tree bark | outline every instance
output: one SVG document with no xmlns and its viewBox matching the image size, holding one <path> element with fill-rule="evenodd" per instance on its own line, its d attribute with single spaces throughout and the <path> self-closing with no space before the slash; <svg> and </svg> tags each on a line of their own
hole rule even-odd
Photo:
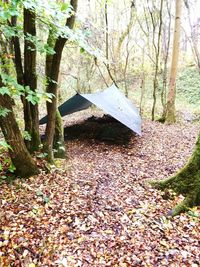
<svg viewBox="0 0 200 267">
<path fill-rule="evenodd" d="M 153 182 L 151 184 L 158 189 L 163 190 L 167 189 L 171 189 L 177 193 L 178 194 L 182 194 L 186 198 L 170 212 L 169 215 L 174 216 L 179 214 L 182 212 L 186 211 L 190 208 L 197 205 L 200 205 L 200 133 L 193 152 L 193 153 L 190 159 L 186 165 L 174 176 L 169 178 L 168 179 L 163 181 Z"/>
<path fill-rule="evenodd" d="M 50 79 L 47 87 L 47 91 L 48 93 L 52 93 L 54 96 L 51 103 L 47 102 L 47 115 L 48 119 L 46 128 L 45 132 L 44 149 L 46 153 L 47 151 L 48 157 L 48 161 L 52 163 L 53 163 L 53 141 L 55 130 L 55 124 L 57 105 L 57 85 L 61 60 L 62 52 L 67 39 L 60 36 L 56 40 L 54 48 L 55 54 L 53 55 L 51 72 L 50 77 Z M 67 26 L 71 29 L 73 28 L 75 20 L 75 14 L 72 14 L 72 16 L 68 18 L 66 22 L 66 26 Z M 77 8 L 78 0 L 71 0 L 70 3 L 73 8 L 73 11 L 76 12 Z"/>
<path fill-rule="evenodd" d="M 185 7 L 187 8 L 188 16 L 189 26 L 190 24 L 191 35 L 190 40 L 192 48 L 193 46 L 193 51 L 195 59 L 196 62 L 198 67 L 199 72 L 200 74 L 200 52 L 198 46 L 198 39 L 199 33 L 195 31 L 195 27 L 196 28 L 198 24 L 198 22 L 197 20 L 196 26 L 192 24 L 191 17 L 192 16 L 190 10 L 190 2 L 189 4 L 188 0 L 184 0 Z"/>
<path fill-rule="evenodd" d="M 17 123 L 15 118 L 12 106 L 14 105 L 13 101 L 9 96 L 5 95 L 0 95 L 0 107 L 5 108 L 9 110 L 8 114 L 4 117 L 0 115 L 0 126 L 4 135 L 6 142 L 10 145 L 11 149 L 9 149 L 9 154 L 14 165 L 16 169 L 15 172 L 16 175 L 22 177 L 29 177 L 33 175 L 35 175 L 39 173 L 39 171 L 36 165 L 28 151 L 24 143 L 23 138 L 20 131 Z"/>
<path fill-rule="evenodd" d="M 163 14 L 163 0 L 161 0 L 160 4 L 159 15 L 159 24 L 157 40 L 155 40 L 156 26 L 156 22 L 152 11 L 148 7 L 151 18 L 153 29 L 153 45 L 155 52 L 155 69 L 153 83 L 153 102 L 151 115 L 152 117 L 152 121 L 154 121 L 155 117 L 155 111 L 157 99 L 158 83 L 159 64 L 160 56 L 160 45 L 162 29 L 163 19 L 162 12 Z"/>
<path fill-rule="evenodd" d="M 176 81 L 177 71 L 179 52 L 180 40 L 181 20 L 181 16 L 182 0 L 176 0 L 176 10 L 175 21 L 174 36 L 173 47 L 172 60 L 171 67 L 170 80 L 168 97 L 166 106 L 165 117 L 165 121 L 168 123 L 173 123 L 176 121 L 175 110 L 175 105 L 176 85 Z"/>
<path fill-rule="evenodd" d="M 24 85 L 24 77 L 22 61 L 21 52 L 19 37 L 17 35 L 12 38 L 12 42 L 14 50 L 14 60 L 15 68 L 17 76 L 17 81 L 20 85 Z M 15 16 L 14 15 L 11 19 L 11 23 L 13 27 L 16 27 L 17 25 L 17 17 Z"/>
<path fill-rule="evenodd" d="M 108 18 L 108 0 L 106 0 L 105 3 L 104 14 L 105 12 L 105 27 L 106 25 L 105 32 L 106 30 L 105 35 L 105 44 L 106 48 L 105 46 L 106 57 L 107 61 L 109 61 L 109 35 Z M 107 70 L 109 76 L 111 80 L 114 84 L 116 87 L 120 87 L 117 84 L 116 80 L 111 71 L 110 65 L 109 62 L 108 62 L 104 64 Z"/>
<path fill-rule="evenodd" d="M 35 91 L 37 88 L 36 63 L 36 47 L 33 41 L 27 40 L 28 34 L 32 37 L 36 37 L 36 15 L 32 10 L 24 9 L 24 32 L 25 36 L 24 45 L 24 86 L 29 86 L 32 91 Z M 39 126 L 39 119 L 38 104 L 33 105 L 33 104 L 25 99 L 23 99 L 24 109 L 25 130 L 31 135 L 31 141 L 26 141 L 26 145 L 29 151 L 32 152 L 39 150 L 40 143 Z"/>
<path fill-rule="evenodd" d="M 58 109 L 57 107 L 55 122 L 55 130 L 53 143 L 54 157 L 59 158 L 66 158 L 66 151 L 64 139 L 64 132 L 62 119 Z M 53 55 L 46 54 L 45 71 L 45 73 L 47 81 L 48 84 L 50 80 L 50 78 L 52 65 Z M 54 47 L 55 43 L 55 40 L 52 34 L 51 30 L 50 29 L 48 38 L 47 43 L 50 47 Z M 57 85 L 58 86 L 59 82 Z"/>
<path fill-rule="evenodd" d="M 166 21 L 164 26 L 163 33 L 163 66 L 162 81 L 161 100 L 162 105 L 163 109 L 163 113 L 161 118 L 160 121 L 163 121 L 163 118 L 165 118 L 166 99 L 167 88 L 167 84 L 168 68 L 167 68 L 169 56 L 169 52 L 171 37 L 171 32 L 170 34 L 171 28 L 171 1 L 170 4 L 167 0 L 166 4 L 168 16 L 167 24 Z"/>
<path fill-rule="evenodd" d="M 57 109 L 56 114 L 56 118 L 55 131 L 53 143 L 54 155 L 55 158 L 66 158 L 66 154 L 64 138 L 64 130 L 62 120 L 62 118 L 59 111 Z"/>
</svg>

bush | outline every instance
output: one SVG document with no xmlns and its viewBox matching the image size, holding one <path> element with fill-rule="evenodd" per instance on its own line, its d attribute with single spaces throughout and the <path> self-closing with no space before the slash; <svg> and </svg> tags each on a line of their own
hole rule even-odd
<svg viewBox="0 0 200 267">
<path fill-rule="evenodd" d="M 195 67 L 188 67 L 184 69 L 183 69 L 178 76 L 177 83 L 177 92 L 179 96 L 185 98 L 189 103 L 197 105 L 200 103 L 200 75 L 198 71 Z"/>
</svg>

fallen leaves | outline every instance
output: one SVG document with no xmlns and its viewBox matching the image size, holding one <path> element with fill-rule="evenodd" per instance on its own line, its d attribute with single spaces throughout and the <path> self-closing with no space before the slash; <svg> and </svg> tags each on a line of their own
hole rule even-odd
<svg viewBox="0 0 200 267">
<path fill-rule="evenodd" d="M 150 187 L 147 179 L 162 179 L 173 173 L 185 164 L 192 150 L 199 127 L 195 125 L 179 125 L 167 126 L 146 121 L 144 125 L 142 137 L 133 137 L 130 143 L 125 146 L 107 145 L 93 141 L 74 140 L 67 143 L 69 161 L 63 163 L 63 168 L 59 169 L 55 168 L 49 175 L 44 173 L 26 180 L 17 180 L 10 184 L 3 183 L 0 188 L 1 195 L 0 200 L 0 266 L 22 266 L 26 267 L 49 266 L 118 266 L 122 267 L 131 266 L 199 266 L 200 256 L 200 244 L 199 235 L 200 227 L 198 213 L 198 208 L 170 220 L 166 217 L 167 211 L 171 209 L 182 197 L 175 197 L 165 200 L 162 193 Z"/>
</svg>

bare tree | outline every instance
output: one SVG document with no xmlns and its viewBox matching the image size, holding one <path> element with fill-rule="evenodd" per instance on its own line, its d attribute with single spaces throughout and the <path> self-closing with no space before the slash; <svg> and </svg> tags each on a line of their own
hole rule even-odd
<svg viewBox="0 0 200 267">
<path fill-rule="evenodd" d="M 192 23 L 191 18 L 190 4 L 189 4 L 188 0 L 184 0 L 185 7 L 187 8 L 188 18 L 189 23 L 190 27 L 191 34 L 190 39 L 190 41 L 194 55 L 199 71 L 200 73 L 200 53 L 198 45 L 199 45 L 198 42 L 199 39 L 198 26 L 200 22 L 200 21 L 199 17 L 197 21 L 195 24 Z"/>
</svg>

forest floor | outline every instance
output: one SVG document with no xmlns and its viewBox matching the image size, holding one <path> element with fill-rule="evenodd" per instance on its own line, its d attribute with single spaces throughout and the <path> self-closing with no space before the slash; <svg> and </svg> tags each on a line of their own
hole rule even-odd
<svg viewBox="0 0 200 267">
<path fill-rule="evenodd" d="M 200 125 L 187 123 L 168 126 L 146 120 L 143 124 L 142 137 L 132 135 L 130 142 L 125 145 L 106 144 L 95 140 L 67 140 L 68 161 L 60 161 L 60 168 L 55 168 L 49 173 L 42 172 L 38 176 L 23 180 L 17 179 L 11 184 L 3 183 L 0 188 L 0 266 L 20 266 L 24 267 L 45 266 L 90 266 L 94 267 L 105 266 L 144 266 L 149 267 L 153 266 L 194 267 L 200 266 L 200 208 L 193 209 L 188 213 L 170 219 L 166 217 L 167 212 L 175 206 L 183 198 L 179 197 L 170 198 L 165 194 L 152 188 L 147 181 L 154 179 L 163 179 L 174 173 L 185 164 L 192 152 Z"/>
</svg>

